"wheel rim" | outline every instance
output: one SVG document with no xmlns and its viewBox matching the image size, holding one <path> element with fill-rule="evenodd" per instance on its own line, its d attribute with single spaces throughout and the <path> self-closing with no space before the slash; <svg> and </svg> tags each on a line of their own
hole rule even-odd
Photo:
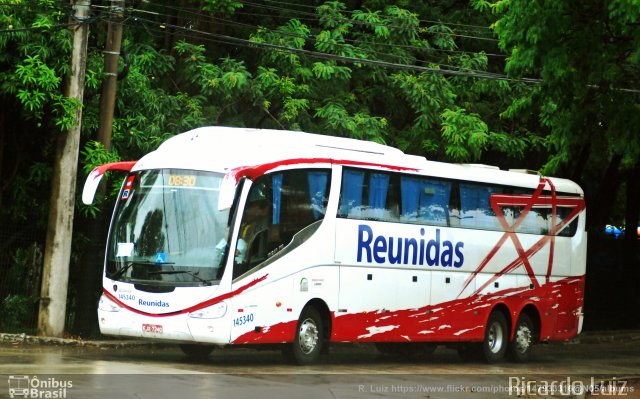
<svg viewBox="0 0 640 399">
<path fill-rule="evenodd" d="M 493 353 L 498 353 L 501 349 L 503 345 L 504 339 L 504 332 L 499 322 L 495 322 L 491 324 L 488 333 L 487 342 L 489 350 Z"/>
<path fill-rule="evenodd" d="M 523 325 L 516 331 L 516 335 L 514 341 L 516 349 L 518 353 L 523 353 L 527 351 L 531 345 L 531 341 L 532 333 L 528 326 Z"/>
<path fill-rule="evenodd" d="M 316 325 L 314 321 L 310 318 L 304 320 L 300 325 L 298 338 L 299 344 L 301 350 L 304 354 L 308 354 L 312 352 L 316 347 L 318 339 L 318 330 Z"/>
</svg>

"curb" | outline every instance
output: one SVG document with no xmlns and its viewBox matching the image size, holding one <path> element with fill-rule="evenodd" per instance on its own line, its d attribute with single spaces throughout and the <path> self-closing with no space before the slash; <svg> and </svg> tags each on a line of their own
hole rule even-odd
<svg viewBox="0 0 640 399">
<path fill-rule="evenodd" d="M 69 346 L 85 347 L 108 348 L 122 348 L 145 347 L 164 347 L 168 344 L 151 341 L 137 340 L 88 340 L 65 338 L 49 337 L 33 336 L 25 334 L 16 334 L 0 333 L 0 344 L 11 344 L 12 346 L 27 345 L 46 345 Z"/>
</svg>

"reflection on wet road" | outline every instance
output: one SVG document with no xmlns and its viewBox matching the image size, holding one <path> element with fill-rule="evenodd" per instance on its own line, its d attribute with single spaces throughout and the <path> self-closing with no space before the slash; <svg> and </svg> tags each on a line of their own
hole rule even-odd
<svg viewBox="0 0 640 399">
<path fill-rule="evenodd" d="M 613 380 L 619 388 L 623 377 L 638 377 L 640 368 L 640 339 L 627 342 L 611 342 L 584 344 L 550 344 L 537 347 L 531 362 L 524 364 L 507 363 L 489 365 L 478 362 L 462 362 L 454 350 L 440 347 L 430 358 L 410 361 L 381 355 L 370 345 L 352 345 L 332 347 L 331 353 L 315 365 L 302 367 L 285 364 L 278 351 L 226 348 L 216 350 L 207 360 L 196 362 L 187 359 L 177 347 L 137 347 L 113 348 L 66 346 L 8 345 L 0 346 L 0 397 L 18 396 L 26 386 L 40 397 L 93 398 L 301 398 L 362 398 L 373 397 L 414 398 L 511 397 L 508 390 L 523 387 L 540 387 L 542 383 L 578 388 L 596 383 L 602 385 Z M 556 397 L 572 397 L 563 394 Z"/>
</svg>

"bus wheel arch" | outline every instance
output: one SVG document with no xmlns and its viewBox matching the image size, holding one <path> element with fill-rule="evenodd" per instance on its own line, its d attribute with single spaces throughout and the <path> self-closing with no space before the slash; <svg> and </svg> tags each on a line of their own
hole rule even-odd
<svg viewBox="0 0 640 399">
<path fill-rule="evenodd" d="M 286 360 L 301 365 L 311 364 L 318 360 L 319 356 L 327 351 L 328 343 L 328 337 L 330 336 L 331 320 L 329 310 L 323 300 L 315 299 L 306 303 L 301 312 L 296 327 L 293 342 L 284 346 L 283 350 L 283 354 Z"/>
<path fill-rule="evenodd" d="M 329 343 L 332 332 L 332 319 L 331 312 L 328 306 L 324 300 L 317 298 L 315 298 L 306 303 L 305 307 L 311 306 L 315 308 L 319 313 L 322 319 L 323 325 L 323 336 L 324 340 L 322 348 L 322 354 L 327 354 L 329 349 Z"/>
</svg>

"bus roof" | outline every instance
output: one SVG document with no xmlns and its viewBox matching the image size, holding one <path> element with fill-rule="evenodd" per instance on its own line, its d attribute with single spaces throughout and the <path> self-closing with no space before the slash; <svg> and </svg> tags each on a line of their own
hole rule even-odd
<svg viewBox="0 0 640 399">
<path fill-rule="evenodd" d="M 270 165 L 270 169 L 259 169 L 265 171 L 284 165 L 299 164 L 325 164 L 366 165 L 381 169 L 398 170 L 446 178 L 532 188 L 536 188 L 540 181 L 539 175 L 518 171 L 506 171 L 484 165 L 457 164 L 429 161 L 422 157 L 406 154 L 399 149 L 378 143 L 347 138 L 293 131 L 226 127 L 215 126 L 198 128 L 172 137 L 159 146 L 157 150 L 146 155 L 136 163 L 132 170 L 163 168 L 206 170 L 228 174 L 238 170 L 257 168 L 263 165 Z M 560 192 L 583 195 L 583 190 L 576 184 L 567 179 L 550 178 L 556 189 Z"/>
</svg>

